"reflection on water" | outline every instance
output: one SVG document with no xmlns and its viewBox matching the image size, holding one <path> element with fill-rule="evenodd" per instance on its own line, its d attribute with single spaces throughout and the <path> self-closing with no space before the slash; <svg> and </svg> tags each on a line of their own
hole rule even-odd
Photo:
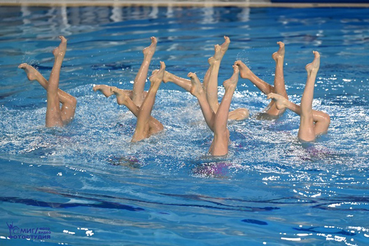
<svg viewBox="0 0 369 246">
<path fill-rule="evenodd" d="M 176 18 L 194 16 L 193 12 L 201 14 L 200 24 L 214 24 L 219 22 L 224 16 L 224 9 L 208 7 L 204 8 L 182 7 L 174 7 L 170 6 L 165 8 L 156 6 L 105 7 L 97 6 L 69 7 L 38 7 L 23 6 L 19 7 L 13 7 L 3 8 L 1 12 L 5 21 L 10 21 L 14 24 L 32 25 L 39 28 L 48 27 L 54 34 L 63 31 L 66 36 L 73 34 L 67 30 L 71 28 L 80 28 L 80 31 L 88 31 L 84 28 L 93 29 L 95 25 L 103 25 L 109 23 L 117 23 L 126 21 L 141 20 L 146 17 L 147 19 L 168 18 L 172 20 Z M 236 9 L 236 15 L 232 18 L 247 22 L 249 19 L 250 8 L 241 8 L 239 9 L 233 8 L 233 13 Z M 38 29 L 26 28 L 22 30 L 24 35 L 30 34 Z M 191 18 L 185 21 L 191 22 Z M 55 36 L 46 36 L 50 38 Z M 17 14 L 20 14 L 15 18 Z M 45 38 L 45 36 L 39 36 Z"/>
</svg>

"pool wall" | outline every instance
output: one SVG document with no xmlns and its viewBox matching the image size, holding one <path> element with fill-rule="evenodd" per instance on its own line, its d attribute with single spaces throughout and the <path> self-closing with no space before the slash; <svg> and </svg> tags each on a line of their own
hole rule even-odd
<svg viewBox="0 0 369 246">
<path fill-rule="evenodd" d="M 344 0 L 235 0 L 231 1 L 223 0 L 201 0 L 197 1 L 177 0 L 155 0 L 151 1 L 143 0 L 132 1 L 120 0 L 108 0 L 104 1 L 98 0 L 61 0 L 63 1 L 55 0 L 21 0 L 17 1 L 11 0 L 0 0 L 0 6 L 28 5 L 31 6 L 130 6 L 134 5 L 143 6 L 189 6 L 193 7 L 212 6 L 225 6 L 248 7 L 291 7 L 295 8 L 316 7 L 360 7 L 369 8 L 369 0 L 350 0 L 352 1 Z"/>
</svg>

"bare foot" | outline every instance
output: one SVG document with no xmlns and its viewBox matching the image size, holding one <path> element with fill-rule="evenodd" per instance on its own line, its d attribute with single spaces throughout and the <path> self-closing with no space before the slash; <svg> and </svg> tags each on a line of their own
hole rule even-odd
<svg viewBox="0 0 369 246">
<path fill-rule="evenodd" d="M 225 40 L 223 44 L 219 46 L 218 43 L 216 46 L 215 44 L 214 50 L 215 48 L 215 53 L 213 57 L 215 58 L 215 60 L 219 61 L 221 60 L 228 49 L 230 42 L 230 41 L 229 37 L 225 36 L 224 37 Z"/>
<path fill-rule="evenodd" d="M 151 56 L 151 58 L 154 54 L 156 49 L 157 41 L 156 37 L 151 37 L 151 45 L 143 49 L 143 53 L 145 57 L 147 56 Z"/>
<path fill-rule="evenodd" d="M 217 61 L 214 57 L 210 57 L 209 59 L 208 57 L 208 62 L 210 66 L 215 64 L 216 63 L 220 61 L 218 59 Z"/>
<path fill-rule="evenodd" d="M 127 103 L 128 98 L 129 100 L 129 93 L 127 93 L 127 92 L 116 87 L 110 87 L 111 94 L 115 94 L 117 99 L 117 103 L 120 105 L 126 105 Z"/>
<path fill-rule="evenodd" d="M 114 94 L 111 90 L 111 87 L 106 85 L 96 85 L 93 87 L 93 91 L 101 91 L 103 95 L 104 94 L 107 97 L 109 97 Z"/>
<path fill-rule="evenodd" d="M 284 58 L 285 52 L 285 46 L 283 42 L 280 41 L 276 43 L 279 44 L 279 49 L 278 51 L 273 53 L 272 56 L 272 57 L 277 63 L 277 60 L 282 59 Z"/>
<path fill-rule="evenodd" d="M 249 117 L 249 110 L 246 108 L 239 108 L 229 112 L 228 117 L 229 120 L 243 120 Z"/>
<path fill-rule="evenodd" d="M 275 102 L 276 107 L 278 110 L 282 110 L 286 108 L 289 101 L 284 97 L 281 95 L 274 93 L 269 93 L 267 96 L 268 99 L 273 99 Z"/>
<path fill-rule="evenodd" d="M 190 72 L 189 74 L 188 72 L 188 76 L 191 80 L 192 87 L 191 88 L 190 93 L 196 97 L 197 97 L 204 93 L 204 90 L 200 81 L 195 73 Z"/>
<path fill-rule="evenodd" d="M 165 83 L 169 82 L 173 82 L 176 78 L 177 76 L 169 72 L 165 71 L 163 78 L 163 82 Z"/>
<path fill-rule="evenodd" d="M 61 41 L 58 47 L 57 47 L 53 50 L 53 54 L 55 57 L 59 57 L 64 58 L 66 52 L 67 40 L 64 36 L 60 36 L 58 37 L 62 40 Z"/>
<path fill-rule="evenodd" d="M 160 69 L 158 70 L 154 70 L 152 73 L 152 74 L 149 79 L 151 83 L 152 86 L 159 84 L 163 81 L 164 76 L 165 72 L 165 67 L 166 69 L 165 63 L 161 61 L 160 64 Z"/>
<path fill-rule="evenodd" d="M 223 53 L 225 53 L 228 49 L 230 42 L 230 40 L 228 36 L 224 36 L 225 41 L 224 42 L 221 46 L 222 48 Z"/>
<path fill-rule="evenodd" d="M 305 67 L 308 74 L 315 73 L 317 73 L 319 69 L 320 63 L 320 56 L 319 52 L 315 51 L 313 51 L 314 55 L 314 59 L 313 62 L 310 63 L 305 66 L 307 67 Z"/>
<path fill-rule="evenodd" d="M 26 64 L 27 63 L 23 63 L 18 66 L 18 68 L 19 68 L 23 69 L 26 73 L 28 78 L 30 81 L 37 80 L 37 78 L 40 74 L 35 68 L 30 65 Z"/>
<path fill-rule="evenodd" d="M 223 82 L 223 85 L 225 89 L 234 88 L 235 88 L 238 82 L 239 68 L 237 65 L 233 65 L 233 67 L 234 71 L 232 77 L 228 79 Z"/>
<path fill-rule="evenodd" d="M 253 73 L 252 72 L 242 61 L 239 60 L 235 62 L 234 65 L 237 65 L 239 69 L 241 78 L 243 78 L 250 79 Z"/>
</svg>

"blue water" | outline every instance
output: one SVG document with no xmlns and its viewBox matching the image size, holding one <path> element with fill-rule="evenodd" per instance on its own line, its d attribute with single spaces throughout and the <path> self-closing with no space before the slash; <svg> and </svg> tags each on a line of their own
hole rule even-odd
<svg viewBox="0 0 369 246">
<path fill-rule="evenodd" d="M 81 7 L 77 8 L 1 7 L 0 38 L 0 162 L 2 174 L 0 180 L 0 245 L 31 245 L 41 242 L 46 245 L 369 245 L 368 113 L 369 87 L 369 8 L 337 8 L 301 9 L 279 8 L 229 8 Z M 290 100 L 299 104 L 306 79 L 305 65 L 313 60 L 312 50 L 321 52 L 321 65 L 316 83 L 313 106 L 331 115 L 329 132 L 307 148 L 297 140 L 299 116 L 289 111 L 276 121 L 259 121 L 254 116 L 268 104 L 266 97 L 247 80 L 240 79 L 230 108 L 247 107 L 251 115 L 249 119 L 229 123 L 231 143 L 228 158 L 216 159 L 206 156 L 213 135 L 206 125 L 196 99 L 188 93 L 171 83 L 161 85 L 152 114 L 164 124 L 165 131 L 139 143 L 130 143 L 137 119 L 124 107 L 116 104 L 114 97 L 108 98 L 91 90 L 94 84 L 105 84 L 129 90 L 142 60 L 142 49 L 150 44 L 150 36 L 158 37 L 157 49 L 149 71 L 159 68 L 159 61 L 165 61 L 168 71 L 185 78 L 188 72 L 196 72 L 201 79 L 208 68 L 207 59 L 213 55 L 214 44 L 222 43 L 224 34 L 230 37 L 231 44 L 222 62 L 219 77 L 219 97 L 224 91 L 220 83 L 231 76 L 233 61 L 240 59 L 265 81 L 273 83 L 275 63 L 270 55 L 277 50 L 277 40 L 286 43 L 285 78 Z M 60 88 L 77 97 L 78 105 L 74 121 L 64 129 L 45 129 L 46 91 L 36 82 L 30 82 L 18 65 L 25 62 L 33 65 L 48 79 L 53 62 L 52 49 L 59 44 L 58 35 L 64 35 L 68 40 L 68 47 L 61 74 Z"/>
</svg>

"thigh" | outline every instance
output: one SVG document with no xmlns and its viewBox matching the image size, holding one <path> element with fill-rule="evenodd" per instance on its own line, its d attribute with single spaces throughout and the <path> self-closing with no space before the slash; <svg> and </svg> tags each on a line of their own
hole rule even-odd
<svg viewBox="0 0 369 246">
<path fill-rule="evenodd" d="M 330 124 L 330 119 L 329 115 L 323 112 L 319 111 L 314 111 L 313 114 L 315 125 L 315 135 L 318 135 L 326 133 Z"/>
<path fill-rule="evenodd" d="M 164 128 L 164 127 L 161 122 L 160 122 L 156 119 L 153 117 L 152 116 L 149 120 L 148 125 L 149 123 L 149 133 L 150 135 L 155 134 L 163 130 Z"/>
<path fill-rule="evenodd" d="M 48 97 L 47 101 L 46 120 L 46 127 L 52 127 L 59 126 L 63 126 L 63 122 L 61 116 L 60 104 L 58 98 L 50 97 Z"/>
<path fill-rule="evenodd" d="M 314 141 L 315 139 L 315 128 L 313 118 L 312 116 L 307 116 L 309 117 L 304 116 L 300 116 L 300 125 L 298 134 L 298 138 L 304 141 Z"/>
<path fill-rule="evenodd" d="M 68 123 L 74 118 L 76 106 L 76 101 L 75 99 L 70 102 L 66 103 L 63 103 L 61 109 L 61 117 L 64 124 L 66 124 Z"/>
<path fill-rule="evenodd" d="M 249 110 L 245 108 L 238 108 L 234 110 L 230 112 L 229 111 L 228 118 L 230 120 L 241 120 L 245 119 L 249 117 Z"/>
</svg>

